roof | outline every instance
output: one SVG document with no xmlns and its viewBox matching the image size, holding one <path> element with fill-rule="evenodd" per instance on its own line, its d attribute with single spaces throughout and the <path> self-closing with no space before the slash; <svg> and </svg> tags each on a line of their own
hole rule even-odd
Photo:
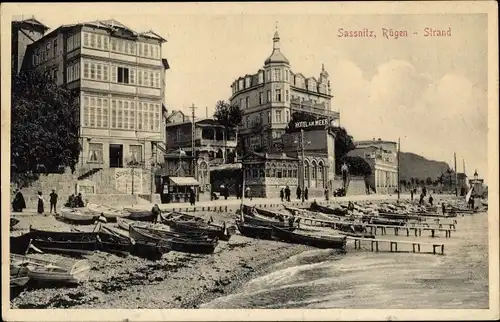
<svg viewBox="0 0 500 322">
<path fill-rule="evenodd" d="M 109 31 L 113 31 L 120 30 L 127 32 L 135 37 L 144 37 L 156 40 L 162 42 L 166 42 L 166 39 L 163 38 L 156 33 L 151 30 L 145 32 L 139 33 L 130 28 L 126 26 L 120 22 L 114 19 L 110 19 L 106 20 L 97 20 L 88 22 L 84 22 L 75 24 L 62 25 L 48 33 L 51 34 L 58 30 L 62 29 L 71 28 L 77 26 L 88 26 L 105 29 Z M 165 62 L 163 62 L 163 63 L 165 67 Z M 168 65 L 168 61 L 166 64 Z"/>
<path fill-rule="evenodd" d="M 265 60 L 265 64 L 276 63 L 282 63 L 289 64 L 289 60 L 282 54 L 279 48 L 279 40 L 280 40 L 278 32 L 276 31 L 273 38 L 273 43 L 274 43 L 273 47 L 273 51 L 269 57 Z"/>
<path fill-rule="evenodd" d="M 181 186 L 199 186 L 199 184 L 197 180 L 193 177 L 171 177 L 169 178 L 170 182 L 174 185 Z"/>
<path fill-rule="evenodd" d="M 29 24 L 40 28 L 44 30 L 45 31 L 49 30 L 50 28 L 45 25 L 33 17 L 32 18 L 20 20 L 13 20 L 12 23 L 15 24 Z"/>
<path fill-rule="evenodd" d="M 289 64 L 289 60 L 283 55 L 279 49 L 273 49 L 273 51 L 271 55 L 265 60 L 265 63 L 266 65 L 272 63 L 282 63 Z"/>
</svg>

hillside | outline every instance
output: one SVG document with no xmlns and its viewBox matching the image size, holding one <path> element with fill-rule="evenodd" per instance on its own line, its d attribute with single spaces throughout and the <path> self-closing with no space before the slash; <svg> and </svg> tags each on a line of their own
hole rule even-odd
<svg viewBox="0 0 500 322">
<path fill-rule="evenodd" d="M 400 157 L 400 173 L 401 179 L 406 179 L 408 180 L 413 177 L 414 178 L 425 179 L 429 176 L 432 180 L 436 180 L 442 173 L 445 173 L 449 166 L 446 162 L 436 161 L 427 159 L 419 155 L 413 153 L 407 152 L 401 152 Z"/>
</svg>

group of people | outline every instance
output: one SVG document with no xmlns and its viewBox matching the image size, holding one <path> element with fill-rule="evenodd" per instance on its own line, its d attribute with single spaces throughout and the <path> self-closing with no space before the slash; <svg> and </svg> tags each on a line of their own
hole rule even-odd
<svg viewBox="0 0 500 322">
<path fill-rule="evenodd" d="M 24 197 L 22 193 L 19 189 L 15 189 L 14 193 L 14 197 L 12 203 L 12 208 L 14 212 L 22 212 L 26 207 L 26 203 Z M 58 195 L 54 188 L 49 195 L 50 209 L 50 213 L 55 212 L 53 213 L 57 214 L 57 207 Z M 37 196 L 38 196 L 37 205 L 37 213 L 43 214 L 45 210 L 45 200 L 41 191 L 38 191 Z"/>
<path fill-rule="evenodd" d="M 84 204 L 83 198 L 81 193 L 77 193 L 79 194 L 76 196 L 73 194 L 68 197 L 68 200 L 65 205 L 66 207 L 75 208 L 85 207 L 85 202 Z"/>
<path fill-rule="evenodd" d="M 290 202 L 291 196 L 291 191 L 289 187 L 290 186 L 286 186 L 286 187 L 281 189 L 280 192 L 280 198 L 283 203 L 284 200 Z"/>
</svg>

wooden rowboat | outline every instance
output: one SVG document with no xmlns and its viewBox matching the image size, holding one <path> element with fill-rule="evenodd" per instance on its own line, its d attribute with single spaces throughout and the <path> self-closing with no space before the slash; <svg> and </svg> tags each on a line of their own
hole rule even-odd
<svg viewBox="0 0 500 322">
<path fill-rule="evenodd" d="M 10 217 L 10 228 L 12 228 L 18 224 L 20 222 L 19 219 Z"/>
<path fill-rule="evenodd" d="M 243 223 L 239 221 L 236 221 L 236 225 L 241 234 L 247 237 L 270 240 L 272 239 L 272 235 L 273 231 L 272 227 L 267 226 L 269 227 L 251 225 L 246 223 Z"/>
<path fill-rule="evenodd" d="M 157 243 L 166 242 L 172 250 L 189 253 L 196 253 L 209 254 L 213 253 L 218 243 L 218 239 L 216 238 L 211 239 L 206 237 L 193 237 L 186 235 L 182 235 L 179 237 L 174 237 L 166 232 L 152 229 L 146 229 L 142 227 L 138 227 L 134 225 L 129 225 L 129 236 L 135 240 L 140 240 L 152 243 Z"/>
<path fill-rule="evenodd" d="M 10 279 L 10 288 L 21 288 L 25 286 L 28 282 L 30 277 L 26 276 L 19 277 L 15 276 L 11 276 Z"/>
<path fill-rule="evenodd" d="M 201 234 L 205 234 L 210 237 L 216 237 L 220 240 L 228 241 L 231 237 L 236 231 L 234 226 L 226 228 L 225 222 L 223 225 L 218 225 L 211 223 L 206 222 L 199 217 L 191 218 L 181 215 L 177 217 L 173 216 L 161 214 L 160 213 L 160 218 L 162 222 L 166 224 L 170 227 L 172 231 L 188 234 L 192 234 L 194 233 Z"/>
<path fill-rule="evenodd" d="M 338 216 L 346 216 L 348 213 L 347 209 L 345 209 L 339 206 L 338 207 L 330 206 L 323 206 L 313 202 L 310 207 L 310 210 L 314 211 L 318 211 L 326 214 L 330 214 Z"/>
<path fill-rule="evenodd" d="M 346 237 L 326 236 L 317 236 L 302 234 L 295 233 L 278 227 L 273 227 L 273 237 L 280 240 L 291 243 L 307 245 L 312 246 L 317 248 L 328 249 L 326 248 L 345 250 L 347 241 Z"/>
<path fill-rule="evenodd" d="M 94 224 L 98 217 L 98 215 L 88 214 L 84 213 L 80 208 L 76 208 L 62 207 L 60 213 L 60 219 L 65 222 L 75 225 L 90 225 Z"/>
<path fill-rule="evenodd" d="M 106 218 L 108 222 L 116 222 L 116 219 L 120 217 L 126 217 L 130 215 L 131 214 L 126 211 L 124 211 L 112 208 L 108 206 L 89 203 L 87 205 L 88 210 L 92 213 L 96 215 L 98 215 L 103 214 L 105 218 Z"/>
<path fill-rule="evenodd" d="M 203 218 L 185 213 L 179 212 L 169 212 L 167 213 L 162 213 L 160 214 L 160 218 L 161 222 L 167 225 L 180 221 L 187 222 L 206 223 L 207 221 Z"/>
<path fill-rule="evenodd" d="M 243 216 L 244 222 L 254 226 L 259 226 L 270 227 L 274 226 L 283 228 L 287 227 L 288 229 L 288 223 L 271 220 L 264 219 L 256 217 L 254 217 L 244 214 Z"/>
<path fill-rule="evenodd" d="M 150 210 L 139 210 L 131 208 L 124 208 L 124 212 L 125 211 L 130 214 L 124 216 L 124 218 L 136 221 L 140 221 L 151 222 L 155 221 L 156 218 L 157 220 L 157 215 L 153 214 L 154 213 Z"/>
<path fill-rule="evenodd" d="M 88 279 L 88 274 L 90 270 L 90 266 L 88 260 L 81 260 L 74 262 L 70 265 L 66 265 L 50 261 L 39 260 L 25 256 L 11 256 L 11 276 L 12 274 L 12 267 L 18 267 L 17 275 L 20 276 L 26 277 L 36 282 L 43 282 L 52 284 L 56 283 L 67 284 L 77 284 Z"/>
</svg>

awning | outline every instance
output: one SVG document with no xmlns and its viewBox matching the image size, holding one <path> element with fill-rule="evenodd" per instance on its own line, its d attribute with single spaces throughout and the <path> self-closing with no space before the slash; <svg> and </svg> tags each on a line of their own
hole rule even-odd
<svg viewBox="0 0 500 322">
<path fill-rule="evenodd" d="M 172 185 L 181 186 L 199 186 L 199 184 L 197 180 L 193 177 L 171 177 L 169 178 Z"/>
</svg>

